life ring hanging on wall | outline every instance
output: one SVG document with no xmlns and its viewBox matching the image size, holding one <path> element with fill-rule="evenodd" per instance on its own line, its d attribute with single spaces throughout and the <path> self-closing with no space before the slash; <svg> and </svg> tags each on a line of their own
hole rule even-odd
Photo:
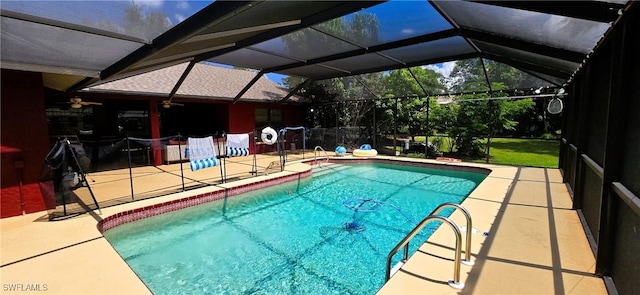
<svg viewBox="0 0 640 295">
<path fill-rule="evenodd" d="M 269 145 L 273 145 L 277 140 L 277 135 L 276 131 L 272 128 L 271 127 L 267 127 L 263 129 L 261 133 L 261 138 L 263 142 Z"/>
</svg>

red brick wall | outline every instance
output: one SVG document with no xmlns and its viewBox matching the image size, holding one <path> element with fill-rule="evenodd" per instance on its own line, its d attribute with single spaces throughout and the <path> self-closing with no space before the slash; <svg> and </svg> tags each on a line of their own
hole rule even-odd
<svg viewBox="0 0 640 295">
<path fill-rule="evenodd" d="M 7 70 L 3 69 L 1 73 L 1 141 L 2 150 L 1 154 L 0 217 L 4 218 L 21 214 L 21 193 L 24 204 L 24 210 L 29 213 L 46 210 L 39 187 L 38 179 L 42 169 L 45 157 L 49 150 L 48 133 L 45 110 L 44 90 L 41 73 L 37 73 Z M 22 176 L 22 189 L 19 180 Z M 22 162 L 24 168 L 18 168 Z"/>
</svg>

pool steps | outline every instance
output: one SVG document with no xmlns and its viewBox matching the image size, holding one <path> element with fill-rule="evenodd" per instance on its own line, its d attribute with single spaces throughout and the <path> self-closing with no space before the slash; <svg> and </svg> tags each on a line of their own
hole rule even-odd
<svg viewBox="0 0 640 295">
<path fill-rule="evenodd" d="M 349 169 L 349 166 L 339 164 L 329 163 L 328 164 L 324 164 L 321 166 L 317 166 L 312 168 L 312 176 L 315 177 L 320 176 L 334 172 L 340 171 L 342 170 Z"/>
</svg>

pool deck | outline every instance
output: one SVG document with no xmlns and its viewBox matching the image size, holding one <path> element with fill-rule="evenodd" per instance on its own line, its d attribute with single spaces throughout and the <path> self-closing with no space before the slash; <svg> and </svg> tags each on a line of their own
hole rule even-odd
<svg viewBox="0 0 640 295">
<path fill-rule="evenodd" d="M 558 169 L 530 168 L 463 163 L 443 163 L 430 160 L 391 158 L 406 161 L 426 161 L 432 163 L 481 167 L 491 169 L 491 173 L 462 204 L 472 215 L 474 228 L 479 233 L 473 234 L 471 252 L 475 266 L 461 265 L 461 280 L 465 285 L 464 290 L 456 290 L 447 285 L 447 281 L 453 278 L 453 234 L 450 228 L 443 226 L 424 244 L 377 294 L 607 294 L 603 280 L 593 275 L 595 260 L 576 211 L 571 209 L 571 199 Z M 100 233 L 96 225 L 106 217 L 125 211 L 281 176 L 308 171 L 311 166 L 301 163 L 288 163 L 284 172 L 273 173 L 154 198 L 113 206 L 65 220 L 49 222 L 46 211 L 0 220 L 0 281 L 3 287 L 2 294 L 152 294 Z M 466 222 L 461 214 L 455 212 L 451 217 L 459 226 Z M 385 276 L 382 268 L 379 275 Z"/>
</svg>

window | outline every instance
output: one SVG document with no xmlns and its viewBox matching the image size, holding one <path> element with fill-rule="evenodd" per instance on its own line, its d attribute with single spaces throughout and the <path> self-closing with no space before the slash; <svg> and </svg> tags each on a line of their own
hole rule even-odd
<svg viewBox="0 0 640 295">
<path fill-rule="evenodd" d="M 259 129 L 269 126 L 276 128 L 282 127 L 284 122 L 283 117 L 283 113 L 281 109 L 256 108 L 255 111 L 255 116 L 256 128 Z"/>
<path fill-rule="evenodd" d="M 86 106 L 82 108 L 76 109 L 66 107 L 48 106 L 46 110 L 47 121 L 50 135 L 53 136 L 80 135 L 93 134 L 93 110 L 92 106 Z"/>
<path fill-rule="evenodd" d="M 129 110 L 125 111 L 118 111 L 118 127 L 120 135 L 131 137 L 150 138 L 149 119 L 148 112 L 140 110 Z"/>
</svg>

